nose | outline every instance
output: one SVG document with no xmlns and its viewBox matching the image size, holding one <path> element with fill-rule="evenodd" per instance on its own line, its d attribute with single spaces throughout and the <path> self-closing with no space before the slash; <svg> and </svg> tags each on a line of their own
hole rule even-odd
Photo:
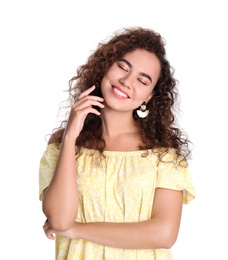
<svg viewBox="0 0 228 260">
<path fill-rule="evenodd" d="M 121 84 L 128 88 L 131 88 L 133 85 L 134 80 L 132 76 L 132 75 L 129 74 L 127 75 L 126 76 L 121 78 L 119 81 Z"/>
</svg>

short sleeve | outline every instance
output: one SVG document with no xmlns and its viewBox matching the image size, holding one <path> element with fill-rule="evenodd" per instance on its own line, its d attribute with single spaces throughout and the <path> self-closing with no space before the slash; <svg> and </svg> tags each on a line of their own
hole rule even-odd
<svg viewBox="0 0 228 260">
<path fill-rule="evenodd" d="M 59 149 L 57 145 L 55 144 L 51 144 L 49 145 L 48 145 L 42 156 L 40 160 L 39 171 L 39 199 L 42 200 L 42 198 L 43 190 L 47 187 L 48 187 L 53 177 L 57 162 L 59 154 Z"/>
<path fill-rule="evenodd" d="M 186 204 L 195 199 L 195 188 L 188 168 L 182 161 L 181 165 L 176 158 L 175 150 L 174 149 L 170 149 L 168 153 L 162 158 L 158 165 L 158 174 L 157 178 L 156 187 L 171 189 L 176 190 L 183 190 L 183 203 Z"/>
</svg>

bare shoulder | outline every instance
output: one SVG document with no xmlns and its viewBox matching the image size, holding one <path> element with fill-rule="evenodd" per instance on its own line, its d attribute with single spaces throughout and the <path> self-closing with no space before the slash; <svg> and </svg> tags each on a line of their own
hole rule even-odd
<svg viewBox="0 0 228 260">
<path fill-rule="evenodd" d="M 62 141 L 62 139 L 65 129 L 60 129 L 56 131 L 50 136 L 49 142 L 48 140 L 48 144 L 57 143 L 61 143 Z"/>
</svg>

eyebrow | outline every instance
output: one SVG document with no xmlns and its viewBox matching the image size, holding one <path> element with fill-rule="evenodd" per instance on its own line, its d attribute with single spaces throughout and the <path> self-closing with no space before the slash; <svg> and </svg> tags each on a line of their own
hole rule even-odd
<svg viewBox="0 0 228 260">
<path fill-rule="evenodd" d="M 143 72 L 138 73 L 142 76 L 143 76 L 149 79 L 149 80 L 152 84 L 152 78 L 147 74 Z M 119 59 L 119 61 L 123 61 L 124 62 L 131 68 L 133 67 L 131 63 L 127 60 L 123 58 Z"/>
</svg>

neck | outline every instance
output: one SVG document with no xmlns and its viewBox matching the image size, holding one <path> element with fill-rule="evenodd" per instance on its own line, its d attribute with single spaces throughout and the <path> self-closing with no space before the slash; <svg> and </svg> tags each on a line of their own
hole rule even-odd
<svg viewBox="0 0 228 260">
<path fill-rule="evenodd" d="M 103 122 L 104 134 L 110 136 L 114 136 L 125 133 L 136 133 L 138 132 L 138 128 L 134 120 L 131 112 L 124 112 L 108 111 L 108 112 L 103 110 L 101 114 L 102 120 Z"/>
</svg>

